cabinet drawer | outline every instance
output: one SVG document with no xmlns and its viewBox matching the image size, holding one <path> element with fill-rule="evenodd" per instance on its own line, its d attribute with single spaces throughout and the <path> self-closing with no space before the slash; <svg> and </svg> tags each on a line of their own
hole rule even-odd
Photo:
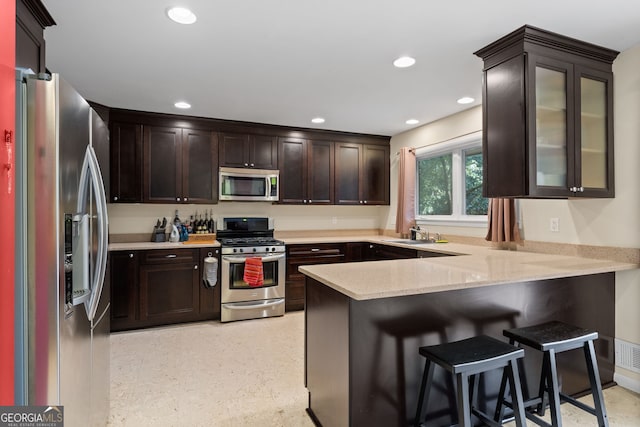
<svg viewBox="0 0 640 427">
<path fill-rule="evenodd" d="M 185 263 L 198 263 L 198 249 L 159 249 L 157 250 L 152 250 L 144 251 L 141 260 L 141 264 L 163 264 L 170 263 L 174 264 Z"/>
<path fill-rule="evenodd" d="M 345 253 L 345 245 L 343 244 L 322 243 L 322 244 L 294 245 L 287 247 L 287 254 L 288 258 L 301 257 L 314 257 L 324 255 L 339 255 Z"/>
</svg>

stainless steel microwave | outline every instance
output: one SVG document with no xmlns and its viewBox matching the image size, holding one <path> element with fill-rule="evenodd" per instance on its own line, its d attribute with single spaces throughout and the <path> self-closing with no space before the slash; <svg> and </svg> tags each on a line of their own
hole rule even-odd
<svg viewBox="0 0 640 427">
<path fill-rule="evenodd" d="M 279 197 L 279 170 L 273 170 L 232 168 L 220 167 L 219 172 L 219 200 L 224 201 L 278 201 Z"/>
</svg>

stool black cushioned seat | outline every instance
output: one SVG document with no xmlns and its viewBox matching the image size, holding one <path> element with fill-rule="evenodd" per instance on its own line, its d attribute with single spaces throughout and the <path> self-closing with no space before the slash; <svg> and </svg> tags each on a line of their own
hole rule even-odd
<svg viewBox="0 0 640 427">
<path fill-rule="evenodd" d="M 517 427 L 523 426 L 525 418 L 517 364 L 516 360 L 524 356 L 524 351 L 514 346 L 488 336 L 482 335 L 459 341 L 431 346 L 420 347 L 419 353 L 426 358 L 425 367 L 418 402 L 415 420 L 415 425 L 419 427 L 422 414 L 423 402 L 428 400 L 428 396 L 432 383 L 435 364 L 440 366 L 455 376 L 457 385 L 458 425 L 465 427 L 471 427 L 471 413 L 475 414 L 490 425 L 501 425 L 501 419 L 494 421 L 485 414 L 472 406 L 473 397 L 471 393 L 476 385 L 475 375 L 503 367 L 510 384 Z M 471 388 L 469 383 L 472 379 Z"/>
<path fill-rule="evenodd" d="M 505 330 L 503 334 L 509 338 L 511 344 L 521 344 L 543 352 L 543 363 L 538 396 L 525 400 L 526 417 L 541 426 L 551 426 L 533 413 L 544 416 L 545 408 L 545 392 L 548 398 L 551 415 L 552 426 L 561 427 L 560 400 L 565 401 L 596 416 L 599 426 L 609 426 L 605 408 L 595 352 L 593 343 L 599 337 L 597 332 L 556 321 L 532 326 Z M 595 408 L 590 407 L 572 397 L 560 392 L 555 354 L 579 348 L 583 349 L 585 357 Z M 507 378 L 503 376 L 495 415 L 494 419 L 502 419 L 503 406 L 513 406 L 504 400 Z"/>
</svg>

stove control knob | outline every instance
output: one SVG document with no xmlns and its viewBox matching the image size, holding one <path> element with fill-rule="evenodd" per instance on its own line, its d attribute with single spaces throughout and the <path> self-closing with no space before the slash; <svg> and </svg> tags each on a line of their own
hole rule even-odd
<svg viewBox="0 0 640 427">
<path fill-rule="evenodd" d="M 237 249 L 235 248 L 233 248 L 233 253 L 236 253 L 237 251 Z"/>
<path fill-rule="evenodd" d="M 255 248 L 253 248 L 253 252 L 257 252 L 257 249 Z"/>
</svg>

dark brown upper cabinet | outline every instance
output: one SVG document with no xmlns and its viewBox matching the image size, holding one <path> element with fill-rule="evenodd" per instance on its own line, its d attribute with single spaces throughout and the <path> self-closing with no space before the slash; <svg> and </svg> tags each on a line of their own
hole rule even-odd
<svg viewBox="0 0 640 427">
<path fill-rule="evenodd" d="M 280 203 L 287 204 L 333 204 L 334 190 L 334 145 L 331 141 L 309 140 L 298 138 L 279 138 L 279 152 L 278 152 L 280 176 Z"/>
<path fill-rule="evenodd" d="M 217 170 L 218 166 L 217 157 L 218 148 L 216 135 L 213 131 L 170 127 L 150 126 L 144 126 L 143 147 L 144 166 L 143 171 L 143 202 L 161 203 L 217 203 Z"/>
<path fill-rule="evenodd" d="M 347 143 L 335 143 L 335 204 L 389 205 L 389 177 L 390 151 L 389 146 L 382 145 Z"/>
<path fill-rule="evenodd" d="M 220 133 L 219 137 L 220 145 L 220 166 L 242 168 L 269 169 L 278 169 L 277 152 L 277 137 L 266 135 L 255 135 L 235 133 Z"/>
<path fill-rule="evenodd" d="M 110 201 L 113 203 L 137 203 L 142 202 L 142 125 L 131 123 L 112 122 L 110 129 Z"/>
<path fill-rule="evenodd" d="M 30 68 L 36 73 L 42 73 L 46 72 L 45 58 L 45 42 L 43 33 L 45 28 L 56 24 L 40 0 L 16 0 L 16 67 Z"/>
<path fill-rule="evenodd" d="M 588 197 L 614 197 L 613 114 L 613 84 L 612 63 L 618 52 L 529 26 L 524 26 L 474 53 L 484 60 L 483 101 L 483 151 L 484 171 L 483 194 L 487 197 L 524 197 L 547 198 Z"/>
</svg>

